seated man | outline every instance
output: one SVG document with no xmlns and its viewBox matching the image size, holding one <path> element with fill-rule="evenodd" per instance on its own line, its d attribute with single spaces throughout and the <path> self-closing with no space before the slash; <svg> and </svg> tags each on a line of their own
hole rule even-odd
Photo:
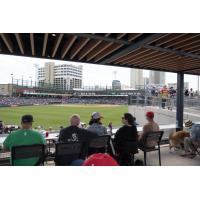
<svg viewBox="0 0 200 200">
<path fill-rule="evenodd" d="M 146 114 L 146 118 L 148 122 L 148 123 L 143 126 L 143 132 L 140 134 L 139 139 L 139 145 L 142 146 L 143 146 L 145 136 L 150 133 L 152 132 L 156 132 L 160 130 L 159 127 L 159 126 L 154 120 L 154 113 L 152 112 L 147 112 Z M 149 146 L 154 146 L 154 144 L 146 144 Z"/>
<path fill-rule="evenodd" d="M 200 146 L 200 124 L 193 124 L 191 128 L 190 135 L 191 133 L 191 137 L 186 137 L 184 140 L 184 144 L 185 154 L 182 156 L 188 156 L 192 158 L 194 158 L 196 155 L 196 151 Z"/>
<path fill-rule="evenodd" d="M 33 119 L 32 115 L 23 115 L 21 121 L 21 129 L 11 133 L 10 136 L 9 134 L 3 144 L 4 146 L 4 150 L 7 151 L 11 151 L 12 147 L 17 146 L 27 145 L 42 144 L 46 144 L 46 142 L 43 136 L 37 132 L 32 130 L 32 127 Z M 31 166 L 36 165 L 39 160 L 39 158 L 30 158 L 28 159 L 21 159 L 14 161 L 14 165 L 25 166 Z"/>
<path fill-rule="evenodd" d="M 90 140 L 98 136 L 97 135 L 97 134 L 90 132 L 82 128 L 79 128 L 80 122 L 80 116 L 76 114 L 75 114 L 71 116 L 70 121 L 70 126 L 66 128 L 62 129 L 61 130 L 59 136 L 58 142 L 81 142 L 85 143 L 86 147 L 89 144 Z M 73 160 L 73 158 L 70 158 L 67 156 L 60 158 L 56 160 L 55 159 L 56 165 L 70 165 Z"/>
</svg>

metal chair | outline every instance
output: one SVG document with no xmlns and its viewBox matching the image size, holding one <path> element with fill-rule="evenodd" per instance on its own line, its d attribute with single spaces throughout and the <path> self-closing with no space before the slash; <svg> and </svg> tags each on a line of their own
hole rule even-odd
<svg viewBox="0 0 200 200">
<path fill-rule="evenodd" d="M 57 144 L 56 142 L 55 155 L 55 161 L 56 165 L 62 166 L 69 165 L 70 165 L 71 162 L 77 159 L 85 159 L 85 157 L 84 152 L 85 152 L 84 148 L 86 148 L 84 144 L 82 143 L 76 142 L 62 143 L 58 142 Z"/>
<path fill-rule="evenodd" d="M 105 154 L 107 152 L 107 148 L 109 144 L 110 139 L 110 135 L 105 135 L 103 136 L 99 136 L 91 140 L 89 144 L 89 149 L 90 153 L 89 153 L 90 155 L 92 150 L 92 153 L 98 153 L 104 151 Z"/>
<path fill-rule="evenodd" d="M 143 139 L 141 144 L 139 145 L 139 149 L 143 151 L 144 153 L 144 163 L 146 167 L 146 162 L 147 152 L 158 151 L 159 160 L 159 164 L 161 167 L 161 160 L 160 145 L 162 137 L 164 133 L 163 131 L 160 131 L 156 132 L 150 132 L 146 134 L 145 135 Z"/>
<path fill-rule="evenodd" d="M 34 164 L 36 165 L 40 165 L 43 164 L 44 166 L 45 154 L 45 145 L 41 144 L 36 144 L 32 145 L 28 145 L 16 146 L 12 147 L 11 152 L 11 156 L 12 160 L 11 164 L 14 165 L 15 161 L 21 159 L 26 159 L 38 157 L 38 162 Z"/>
</svg>

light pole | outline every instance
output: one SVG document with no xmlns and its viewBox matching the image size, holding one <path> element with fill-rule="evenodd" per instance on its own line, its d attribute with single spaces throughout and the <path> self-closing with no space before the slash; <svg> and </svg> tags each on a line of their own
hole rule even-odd
<svg viewBox="0 0 200 200">
<path fill-rule="evenodd" d="M 22 88 L 23 86 L 23 74 L 22 76 Z"/>
<path fill-rule="evenodd" d="M 13 98 L 13 73 L 11 74 L 12 80 L 12 84 L 11 95 Z"/>
<path fill-rule="evenodd" d="M 31 89 L 32 87 L 32 76 L 29 77 L 31 81 Z"/>
</svg>

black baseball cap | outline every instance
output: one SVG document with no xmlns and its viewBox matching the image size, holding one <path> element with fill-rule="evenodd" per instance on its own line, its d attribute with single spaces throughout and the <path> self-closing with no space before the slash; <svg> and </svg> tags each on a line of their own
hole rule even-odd
<svg viewBox="0 0 200 200">
<path fill-rule="evenodd" d="M 31 115 L 25 115 L 23 116 L 22 116 L 21 120 L 23 123 L 27 123 L 34 122 L 33 120 L 33 116 Z"/>
</svg>

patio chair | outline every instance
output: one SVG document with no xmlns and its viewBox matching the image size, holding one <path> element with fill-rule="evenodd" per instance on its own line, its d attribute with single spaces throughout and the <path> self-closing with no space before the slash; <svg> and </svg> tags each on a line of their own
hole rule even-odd
<svg viewBox="0 0 200 200">
<path fill-rule="evenodd" d="M 57 144 L 56 142 L 55 155 L 55 160 L 54 160 L 56 165 L 60 166 L 64 166 L 69 165 L 73 162 L 72 161 L 79 159 L 85 159 L 85 154 L 84 156 L 85 148 L 86 148 L 84 144 L 85 143 L 74 142 L 64 143 L 58 142 Z"/>
<path fill-rule="evenodd" d="M 44 165 L 45 155 L 45 145 L 41 144 L 36 144 L 32 145 L 28 145 L 16 146 L 12 147 L 11 152 L 12 161 L 11 164 L 14 165 L 16 160 L 22 159 L 26 159 L 38 157 L 39 158 L 37 163 L 34 164 L 37 166 L 42 164 L 43 165 Z"/>
<path fill-rule="evenodd" d="M 90 155 L 94 153 L 106 153 L 107 151 L 108 145 L 110 145 L 109 143 L 110 139 L 110 135 L 106 135 L 102 136 L 99 136 L 91 140 L 89 144 L 88 154 Z"/>
<path fill-rule="evenodd" d="M 147 152 L 158 151 L 159 160 L 159 164 L 161 167 L 161 160 L 160 145 L 162 137 L 164 133 L 163 131 L 160 131 L 156 132 L 152 132 L 145 134 L 144 138 L 143 139 L 142 144 L 139 145 L 139 149 L 143 151 L 144 153 L 144 161 L 145 167 L 147 162 L 146 163 Z"/>
</svg>

